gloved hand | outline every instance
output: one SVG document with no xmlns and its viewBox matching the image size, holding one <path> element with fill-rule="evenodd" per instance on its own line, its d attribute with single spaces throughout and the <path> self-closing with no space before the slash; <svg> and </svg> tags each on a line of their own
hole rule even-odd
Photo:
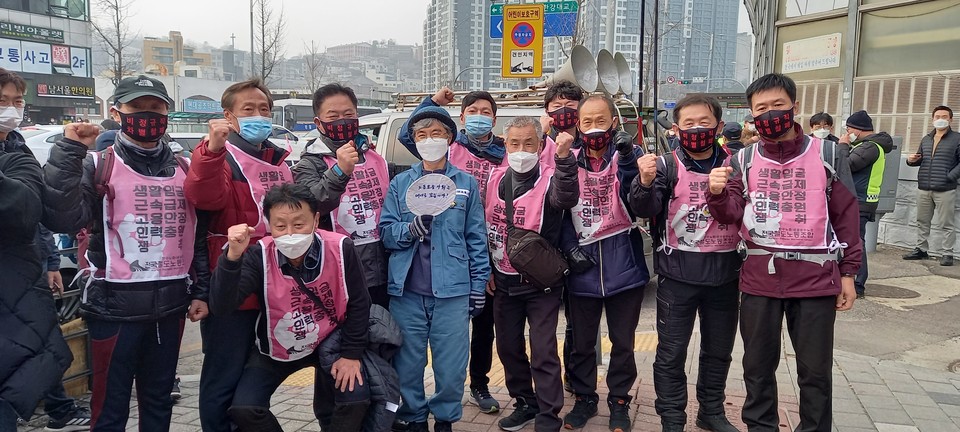
<svg viewBox="0 0 960 432">
<path fill-rule="evenodd" d="M 433 216 L 431 215 L 421 215 L 414 218 L 414 219 L 410 224 L 410 230 L 412 235 L 421 239 L 425 238 L 430 232 Z"/>
<path fill-rule="evenodd" d="M 476 317 L 482 312 L 485 305 L 486 299 L 485 293 L 475 293 L 471 292 L 469 299 L 469 313 L 471 317 Z"/>
<path fill-rule="evenodd" d="M 614 138 L 614 141 L 617 149 L 621 156 L 626 156 L 632 154 L 634 150 L 634 143 L 632 142 L 632 138 L 629 134 L 621 132 L 617 132 Z"/>
</svg>

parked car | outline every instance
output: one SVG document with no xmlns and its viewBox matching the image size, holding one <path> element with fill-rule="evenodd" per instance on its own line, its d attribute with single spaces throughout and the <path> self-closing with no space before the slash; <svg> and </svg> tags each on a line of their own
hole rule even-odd
<svg viewBox="0 0 960 432">
<path fill-rule="evenodd" d="M 45 165 L 51 149 L 55 143 L 63 137 L 63 131 L 64 127 L 59 125 L 39 125 L 35 126 L 24 127 L 17 130 L 24 136 L 27 145 L 34 154 L 41 166 Z"/>
</svg>

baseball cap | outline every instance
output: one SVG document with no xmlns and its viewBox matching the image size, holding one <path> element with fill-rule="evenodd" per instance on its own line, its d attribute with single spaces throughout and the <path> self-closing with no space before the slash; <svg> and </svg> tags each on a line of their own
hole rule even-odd
<svg viewBox="0 0 960 432">
<path fill-rule="evenodd" d="M 726 123 L 722 131 L 722 135 L 728 139 L 735 140 L 740 140 L 742 133 L 742 127 L 737 123 Z"/>
<path fill-rule="evenodd" d="M 133 100 L 140 97 L 149 96 L 155 97 L 165 101 L 168 105 L 172 105 L 173 101 L 169 96 L 163 83 L 155 78 L 151 78 L 145 75 L 140 75 L 137 77 L 130 77 L 122 79 L 116 87 L 112 98 L 115 103 L 128 103 Z"/>
</svg>

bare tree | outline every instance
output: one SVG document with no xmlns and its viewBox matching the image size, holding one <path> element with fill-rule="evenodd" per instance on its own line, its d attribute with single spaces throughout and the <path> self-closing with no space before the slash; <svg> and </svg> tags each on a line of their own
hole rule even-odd
<svg viewBox="0 0 960 432">
<path fill-rule="evenodd" d="M 111 63 L 108 69 L 110 73 L 112 83 L 116 86 L 123 77 L 133 74 L 137 69 L 136 65 L 138 57 L 130 48 L 137 36 L 129 29 L 130 9 L 130 2 L 123 0 L 97 0 L 95 4 L 99 12 L 93 15 L 103 18 L 101 22 L 96 21 L 92 22 L 98 40 L 102 46 L 108 53 L 111 58 Z"/>
<path fill-rule="evenodd" d="M 308 43 L 304 43 L 304 53 L 303 57 L 304 63 L 304 77 L 307 88 L 311 92 L 318 89 L 327 71 L 327 60 L 325 54 L 321 50 L 319 43 L 312 40 Z"/>
<path fill-rule="evenodd" d="M 284 53 L 283 48 L 283 41 L 286 31 L 286 23 L 282 7 L 274 20 L 274 10 L 270 6 L 270 0 L 253 0 L 254 16 L 254 34 L 255 44 L 254 60 L 259 63 L 259 70 L 254 70 L 252 74 L 259 75 L 264 81 L 268 81 L 275 67 L 282 61 Z"/>
</svg>

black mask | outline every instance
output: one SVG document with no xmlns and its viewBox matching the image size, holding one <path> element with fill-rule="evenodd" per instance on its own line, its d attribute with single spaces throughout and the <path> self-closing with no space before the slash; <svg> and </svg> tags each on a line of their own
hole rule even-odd
<svg viewBox="0 0 960 432">
<path fill-rule="evenodd" d="M 679 130 L 679 138 L 681 147 L 691 153 L 700 153 L 709 150 L 715 144 L 716 138 L 716 128 L 697 127 L 693 128 Z"/>
<path fill-rule="evenodd" d="M 121 128 L 122 132 L 132 139 L 141 142 L 157 142 L 166 132 L 168 121 L 168 115 L 148 111 L 134 112 L 129 114 L 118 111 L 120 118 Z"/>
<path fill-rule="evenodd" d="M 577 125 L 578 121 L 578 109 L 567 107 L 561 107 L 561 108 L 548 112 L 548 116 L 552 118 L 554 127 L 559 130 L 565 130 Z"/>
<path fill-rule="evenodd" d="M 794 128 L 794 107 L 786 110 L 771 110 L 755 117 L 754 122 L 758 132 L 763 138 L 774 140 L 782 136 Z"/>
<path fill-rule="evenodd" d="M 613 135 L 613 126 L 603 131 L 597 131 L 589 133 L 585 133 L 581 132 L 582 139 L 589 149 L 594 150 L 598 150 L 602 149 L 607 145 L 608 145 Z"/>
<path fill-rule="evenodd" d="M 323 127 L 325 136 L 336 142 L 345 142 L 353 139 L 359 132 L 359 120 L 356 118 L 343 118 L 335 121 L 329 122 L 320 121 Z"/>
</svg>

